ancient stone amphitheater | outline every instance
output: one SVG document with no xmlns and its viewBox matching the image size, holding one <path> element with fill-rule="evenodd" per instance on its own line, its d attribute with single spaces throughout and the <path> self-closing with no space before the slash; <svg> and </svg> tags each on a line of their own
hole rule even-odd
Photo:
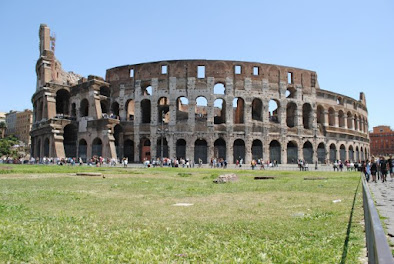
<svg viewBox="0 0 394 264">
<path fill-rule="evenodd" d="M 32 132 L 32 156 L 37 157 L 81 157 L 85 160 L 95 155 L 107 158 L 128 158 L 130 162 L 139 162 L 160 157 L 179 158 L 188 158 L 197 162 L 200 158 L 205 164 L 213 157 L 226 159 L 230 163 L 242 159 L 247 163 L 254 159 L 275 160 L 279 163 L 296 163 L 299 158 L 311 163 L 328 163 L 337 160 L 364 160 L 369 154 L 368 115 L 364 93 L 360 93 L 359 100 L 337 93 L 320 89 L 316 72 L 297 68 L 252 62 L 212 60 L 184 60 L 152 62 L 116 67 L 107 70 L 105 79 L 94 76 L 84 78 L 74 73 L 62 71 L 60 62 L 54 57 L 54 40 L 47 25 L 40 25 L 40 57 L 37 63 L 37 88 L 32 98 L 35 116 Z"/>
</svg>

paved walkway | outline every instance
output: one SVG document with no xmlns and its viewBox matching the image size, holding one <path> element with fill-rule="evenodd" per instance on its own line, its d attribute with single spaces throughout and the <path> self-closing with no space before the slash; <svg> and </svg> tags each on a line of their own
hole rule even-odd
<svg viewBox="0 0 394 264">
<path fill-rule="evenodd" d="M 376 207 L 379 213 L 383 217 L 385 217 L 384 222 L 387 228 L 387 232 L 392 245 L 394 245 L 394 180 L 388 176 L 387 182 L 383 183 L 379 180 L 377 183 L 369 182 L 368 184 L 372 193 L 372 195 L 375 201 Z"/>
</svg>

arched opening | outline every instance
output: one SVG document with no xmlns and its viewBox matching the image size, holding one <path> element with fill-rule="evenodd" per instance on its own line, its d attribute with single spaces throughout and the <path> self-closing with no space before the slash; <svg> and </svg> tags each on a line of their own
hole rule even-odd
<svg viewBox="0 0 394 264">
<path fill-rule="evenodd" d="M 221 159 L 226 160 L 226 143 L 224 139 L 220 138 L 216 140 L 215 139 L 214 146 L 214 157 L 218 159 Z"/>
<path fill-rule="evenodd" d="M 156 157 L 160 157 L 167 158 L 169 157 L 168 148 L 168 143 L 166 138 L 164 137 L 160 137 L 157 139 L 156 152 Z M 162 151 L 163 148 L 163 153 Z"/>
<path fill-rule="evenodd" d="M 160 97 L 157 103 L 158 111 L 158 119 L 160 124 L 162 120 L 165 123 L 163 124 L 168 124 L 170 120 L 170 116 L 169 107 L 170 104 L 168 98 L 166 97 Z"/>
<path fill-rule="evenodd" d="M 358 119 L 357 115 L 354 115 L 354 130 L 358 130 Z"/>
<path fill-rule="evenodd" d="M 290 102 L 287 104 L 286 111 L 286 123 L 289 128 L 295 127 L 297 124 L 297 106 L 294 102 Z"/>
<path fill-rule="evenodd" d="M 242 98 L 238 97 L 237 97 L 233 99 L 233 120 L 234 124 L 243 124 L 244 122 L 244 101 Z"/>
<path fill-rule="evenodd" d="M 355 151 L 355 161 L 358 162 L 360 161 L 359 150 L 358 146 L 356 146 Z"/>
<path fill-rule="evenodd" d="M 37 116 L 37 120 L 35 121 L 41 121 L 43 118 L 43 102 L 40 101 L 38 104 Z"/>
<path fill-rule="evenodd" d="M 203 139 L 198 139 L 195 141 L 194 154 L 194 160 L 196 164 L 199 164 L 199 159 L 203 160 L 202 161 L 202 163 L 206 164 L 207 162 L 207 151 L 208 147 L 207 146 L 207 142 Z"/>
<path fill-rule="evenodd" d="M 252 150 L 251 148 L 252 155 L 252 159 L 256 160 L 264 158 L 263 157 L 263 146 L 261 140 L 255 139 L 252 143 Z"/>
<path fill-rule="evenodd" d="M 87 144 L 86 140 L 82 139 L 79 142 L 78 151 L 79 157 L 84 161 L 82 162 L 86 162 L 87 158 Z"/>
<path fill-rule="evenodd" d="M 132 121 L 134 120 L 135 112 L 135 101 L 131 99 L 126 102 L 126 120 L 128 121 Z M 148 99 L 149 103 L 149 117 L 150 115 L 150 102 Z M 142 108 L 142 104 L 141 102 L 141 106 Z M 150 122 L 151 121 L 147 122 L 150 123 Z"/>
<path fill-rule="evenodd" d="M 195 121 L 198 122 L 207 122 L 207 99 L 204 97 L 201 96 L 196 98 L 195 115 Z"/>
<path fill-rule="evenodd" d="M 334 163 L 337 159 L 337 151 L 336 146 L 335 144 L 331 144 L 330 147 L 330 151 L 329 158 L 331 163 Z"/>
<path fill-rule="evenodd" d="M 252 102 L 252 120 L 261 121 L 263 121 L 263 105 L 261 100 L 257 98 L 254 98 Z"/>
<path fill-rule="evenodd" d="M 103 86 L 101 86 L 100 89 L 100 95 L 103 96 L 110 97 L 110 91 L 109 87 Z"/>
<path fill-rule="evenodd" d="M 365 154 L 363 148 L 363 147 L 360 148 L 360 152 L 361 156 L 360 154 L 360 159 L 363 161 L 365 161 Z"/>
<path fill-rule="evenodd" d="M 92 143 L 92 156 L 101 157 L 102 155 L 102 142 L 100 138 L 95 138 Z"/>
<path fill-rule="evenodd" d="M 56 99 L 55 97 L 56 103 L 56 114 L 59 115 L 69 115 L 69 108 L 70 94 L 67 90 L 63 89 L 61 89 L 56 92 Z"/>
<path fill-rule="evenodd" d="M 141 139 L 140 144 L 140 152 L 141 162 L 148 160 L 151 160 L 151 154 L 150 149 L 151 151 L 151 144 L 150 140 L 144 137 L 144 138 Z"/>
<path fill-rule="evenodd" d="M 64 140 L 63 142 L 64 146 L 65 156 L 68 158 L 73 158 L 77 156 L 76 153 L 77 148 L 76 144 L 77 140 L 77 134 L 78 130 L 77 127 L 71 124 L 64 126 L 64 132 L 63 136 Z"/>
<path fill-rule="evenodd" d="M 342 144 L 340 147 L 340 159 L 341 161 L 345 161 L 346 159 L 346 149 L 344 145 Z"/>
<path fill-rule="evenodd" d="M 270 100 L 269 103 L 269 121 L 274 123 L 278 123 L 280 122 L 279 117 L 279 103 L 275 100 Z"/>
<path fill-rule="evenodd" d="M 183 139 L 178 139 L 176 143 L 176 155 L 177 159 L 182 159 L 180 158 L 186 159 L 186 141 Z"/>
<path fill-rule="evenodd" d="M 145 99 L 141 101 L 141 123 L 146 124 L 147 124 L 151 122 L 151 104 L 150 100 L 146 99 Z"/>
<path fill-rule="evenodd" d="M 185 97 L 179 97 L 177 100 L 177 105 L 176 103 L 177 108 L 176 109 L 176 120 L 179 121 L 187 121 L 188 119 L 189 106 L 189 102 L 187 98 Z M 184 156 L 183 158 L 185 158 Z"/>
<path fill-rule="evenodd" d="M 270 161 L 273 162 L 275 161 L 280 164 L 281 162 L 281 146 L 279 142 L 275 140 L 272 140 L 269 147 L 270 149 Z"/>
<path fill-rule="evenodd" d="M 289 87 L 286 91 L 286 98 L 296 98 L 296 89 L 293 87 Z"/>
<path fill-rule="evenodd" d="M 72 107 L 71 114 L 72 117 L 76 117 L 77 114 L 76 109 L 76 103 L 72 103 Z"/>
<path fill-rule="evenodd" d="M 36 151 L 36 157 L 41 158 L 41 140 L 39 139 L 37 140 Z"/>
<path fill-rule="evenodd" d="M 102 114 L 108 114 L 108 108 L 109 110 L 108 105 L 108 101 L 106 100 L 101 100 L 100 103 Z"/>
<path fill-rule="evenodd" d="M 323 125 L 325 124 L 325 119 L 324 108 L 320 105 L 318 105 L 317 108 L 317 123 Z"/>
<path fill-rule="evenodd" d="M 353 146 L 349 146 L 349 159 L 352 163 L 354 160 L 354 151 Z"/>
<path fill-rule="evenodd" d="M 150 86 L 142 87 L 142 95 L 145 96 L 149 96 L 153 95 L 153 91 L 152 86 L 148 85 Z"/>
<path fill-rule="evenodd" d="M 341 109 L 338 113 L 339 127 L 344 127 L 345 125 L 345 118 L 344 113 Z"/>
<path fill-rule="evenodd" d="M 363 127 L 362 123 L 362 119 L 360 115 L 359 118 L 359 122 L 358 120 L 359 128 L 358 127 L 359 131 L 362 131 L 362 125 Z"/>
<path fill-rule="evenodd" d="M 329 126 L 335 126 L 335 112 L 333 108 L 329 108 Z"/>
<path fill-rule="evenodd" d="M 214 85 L 214 94 L 221 95 L 225 95 L 225 88 L 224 84 L 220 83 L 218 83 Z"/>
<path fill-rule="evenodd" d="M 233 150 L 233 157 L 234 161 L 238 160 L 240 162 L 242 159 L 244 165 L 245 163 L 245 144 L 243 140 L 242 139 L 238 139 L 234 141 Z"/>
<path fill-rule="evenodd" d="M 303 156 L 305 161 L 309 163 L 313 163 L 313 147 L 311 143 L 311 142 L 308 141 L 304 143 L 303 148 Z"/>
<path fill-rule="evenodd" d="M 303 123 L 304 129 L 312 129 L 313 123 L 313 113 L 311 105 L 309 103 L 305 103 L 303 106 Z"/>
<path fill-rule="evenodd" d="M 128 159 L 128 162 L 134 162 L 134 142 L 132 140 L 128 139 L 124 141 L 124 150 L 123 148 L 124 153 L 124 157 Z"/>
<path fill-rule="evenodd" d="M 112 103 L 111 107 L 112 117 L 114 118 L 118 118 L 119 116 L 119 103 L 115 101 L 115 102 Z"/>
<path fill-rule="evenodd" d="M 89 103 L 87 99 L 86 98 L 82 100 L 80 104 L 80 116 L 83 117 L 89 116 Z"/>
<path fill-rule="evenodd" d="M 287 164 L 297 164 L 298 160 L 298 146 L 296 142 L 292 141 L 289 141 L 287 145 Z"/>
<path fill-rule="evenodd" d="M 44 141 L 44 155 L 45 157 L 49 157 L 49 147 L 50 147 L 49 143 L 49 139 L 47 137 Z"/>
<path fill-rule="evenodd" d="M 350 111 L 347 113 L 347 128 L 349 129 L 353 129 L 353 117 Z"/>
<path fill-rule="evenodd" d="M 325 145 L 324 143 L 320 143 L 318 146 L 317 151 L 318 161 L 320 164 L 324 164 L 326 161 L 326 154 Z"/>
<path fill-rule="evenodd" d="M 120 159 L 123 157 L 123 149 L 122 145 L 123 139 L 123 130 L 122 126 L 118 124 L 114 128 L 114 133 L 115 145 L 117 157 Z"/>
<path fill-rule="evenodd" d="M 214 124 L 222 124 L 226 123 L 226 105 L 225 100 L 221 99 L 216 99 L 214 102 Z"/>
</svg>

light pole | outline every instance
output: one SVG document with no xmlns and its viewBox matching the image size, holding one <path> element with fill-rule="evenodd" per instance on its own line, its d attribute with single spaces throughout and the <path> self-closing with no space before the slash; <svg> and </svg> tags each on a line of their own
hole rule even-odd
<svg viewBox="0 0 394 264">
<path fill-rule="evenodd" d="M 164 128 L 164 111 L 162 111 L 161 116 L 161 161 L 160 165 L 162 168 L 163 164 L 163 144 Z"/>
</svg>

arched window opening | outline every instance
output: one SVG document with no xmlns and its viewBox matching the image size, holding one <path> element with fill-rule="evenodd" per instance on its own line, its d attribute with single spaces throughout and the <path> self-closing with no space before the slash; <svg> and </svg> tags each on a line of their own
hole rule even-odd
<svg viewBox="0 0 394 264">
<path fill-rule="evenodd" d="M 100 88 L 100 94 L 101 96 L 110 97 L 110 91 L 109 87 L 103 86 L 101 87 Z"/>
<path fill-rule="evenodd" d="M 56 115 L 59 116 L 68 116 L 69 114 L 70 93 L 66 90 L 65 89 L 61 89 L 56 92 L 56 96 L 55 101 L 56 99 Z"/>
<path fill-rule="evenodd" d="M 280 122 L 279 117 L 279 103 L 275 100 L 270 100 L 269 103 L 269 121 L 274 123 L 278 123 Z"/>
<path fill-rule="evenodd" d="M 218 159 L 218 161 L 223 160 L 221 159 L 226 160 L 226 143 L 223 138 L 218 138 L 220 139 L 215 140 L 214 145 L 214 157 Z"/>
<path fill-rule="evenodd" d="M 270 150 L 270 162 L 275 163 L 276 161 L 279 165 L 281 162 L 281 146 L 279 142 L 275 140 L 272 140 L 269 146 Z"/>
<path fill-rule="evenodd" d="M 119 103 L 117 102 L 113 102 L 111 106 L 111 117 L 114 118 L 118 118 L 119 116 Z"/>
<path fill-rule="evenodd" d="M 238 97 L 237 97 L 233 99 L 233 123 L 236 124 L 243 124 L 244 122 L 244 101 L 242 98 Z"/>
<path fill-rule="evenodd" d="M 286 123 L 289 128 L 295 127 L 297 124 L 297 106 L 294 102 L 290 102 L 287 104 L 286 111 Z"/>
<path fill-rule="evenodd" d="M 353 129 L 353 117 L 350 111 L 347 113 L 347 125 L 348 129 Z"/>
<path fill-rule="evenodd" d="M 329 108 L 329 126 L 335 126 L 335 112 L 333 108 Z"/>
<path fill-rule="evenodd" d="M 325 124 L 325 119 L 324 108 L 320 105 L 318 105 L 317 108 L 317 123 L 323 125 Z"/>
<path fill-rule="evenodd" d="M 358 130 L 358 119 L 357 115 L 354 115 L 354 130 Z"/>
<path fill-rule="evenodd" d="M 355 155 L 354 159 L 355 157 L 355 162 L 359 162 L 360 160 L 359 150 L 358 146 L 356 146 L 355 151 Z"/>
<path fill-rule="evenodd" d="M 309 103 L 305 103 L 303 106 L 303 123 L 304 129 L 312 129 L 313 123 L 313 113 L 311 105 Z"/>
<path fill-rule="evenodd" d="M 188 119 L 189 106 L 189 102 L 187 98 L 185 97 L 180 97 L 177 99 L 176 110 L 176 120 L 179 121 L 187 121 Z M 183 158 L 185 158 L 184 156 Z"/>
<path fill-rule="evenodd" d="M 167 158 L 169 157 L 168 148 L 168 143 L 166 138 L 164 137 L 159 137 L 157 140 L 156 151 L 156 157 L 160 157 Z M 163 152 L 162 150 L 163 148 Z"/>
<path fill-rule="evenodd" d="M 287 163 L 290 164 L 297 164 L 298 162 L 298 146 L 296 142 L 292 141 L 289 141 L 287 145 Z"/>
<path fill-rule="evenodd" d="M 354 162 L 354 157 L 355 159 L 354 155 L 354 151 L 353 146 L 349 146 L 349 160 L 352 162 Z"/>
<path fill-rule="evenodd" d="M 141 101 L 141 123 L 146 124 L 151 122 L 151 104 L 150 100 L 146 99 L 145 99 Z"/>
<path fill-rule="evenodd" d="M 186 159 L 186 141 L 183 139 L 178 139 L 176 143 L 176 155 L 177 159 Z"/>
<path fill-rule="evenodd" d="M 202 163 L 205 164 L 207 163 L 207 152 L 208 148 L 207 143 L 204 139 L 198 139 L 195 141 L 194 152 L 194 160 L 196 164 L 199 164 L 200 159 Z"/>
<path fill-rule="evenodd" d="M 335 144 L 331 144 L 330 147 L 330 151 L 329 158 L 331 163 L 334 163 L 337 159 L 337 151 L 336 146 Z"/>
<path fill-rule="evenodd" d="M 142 89 L 142 95 L 145 96 L 149 96 L 153 95 L 153 91 L 152 86 L 148 85 L 150 86 L 147 86 L 143 88 Z"/>
<path fill-rule="evenodd" d="M 140 143 L 140 154 L 141 160 L 139 161 L 143 162 L 147 160 L 151 160 L 151 151 L 150 153 L 151 148 L 151 144 L 150 140 L 144 137 L 145 138 L 141 138 Z"/>
<path fill-rule="evenodd" d="M 92 156 L 101 157 L 102 155 L 102 142 L 100 138 L 95 138 L 92 143 Z"/>
<path fill-rule="evenodd" d="M 135 112 L 135 101 L 131 99 L 126 102 L 126 117 L 127 121 L 132 121 L 134 120 Z M 150 100 L 149 102 L 149 114 L 150 112 Z M 147 122 L 150 123 L 150 122 L 151 121 Z M 141 105 L 142 107 L 142 102 Z M 146 108 L 145 110 L 147 110 Z M 149 115 L 150 117 L 150 114 Z"/>
<path fill-rule="evenodd" d="M 226 123 L 226 105 L 224 100 L 222 99 L 216 99 L 214 102 L 214 124 L 221 124 Z"/>
<path fill-rule="evenodd" d="M 344 127 L 345 125 L 345 118 L 344 113 L 341 109 L 338 113 L 339 127 Z"/>
<path fill-rule="evenodd" d="M 83 117 L 89 116 L 89 103 L 87 99 L 83 99 L 80 104 L 80 116 Z"/>
<path fill-rule="evenodd" d="M 340 157 L 339 157 L 342 162 L 344 162 L 346 159 L 346 149 L 344 145 L 342 144 L 340 147 Z"/>
<path fill-rule="evenodd" d="M 207 120 L 207 99 L 204 97 L 201 96 L 196 98 L 195 115 L 195 121 L 198 122 L 206 122 Z"/>
<path fill-rule="evenodd" d="M 304 159 L 307 163 L 312 164 L 313 162 L 313 147 L 311 143 L 311 142 L 308 141 L 304 143 L 303 148 L 303 153 Z"/>
<path fill-rule="evenodd" d="M 261 100 L 257 98 L 254 98 L 252 102 L 252 120 L 261 121 L 263 120 L 263 114 L 262 116 L 263 110 L 263 105 Z"/>
<path fill-rule="evenodd" d="M 253 140 L 252 145 L 252 150 L 251 148 L 252 155 L 252 159 L 256 160 L 264 158 L 263 157 L 263 146 L 261 140 L 255 139 L 257 140 Z"/>
<path fill-rule="evenodd" d="M 128 139 L 124 141 L 124 145 L 123 149 L 124 153 L 124 157 L 127 158 L 129 163 L 134 162 L 134 141 Z"/>
<path fill-rule="evenodd" d="M 321 164 L 325 164 L 326 162 L 326 154 L 325 145 L 324 143 L 320 143 L 318 146 L 317 150 L 318 162 Z"/>
<path fill-rule="evenodd" d="M 167 97 L 161 97 L 158 101 L 157 105 L 158 109 L 158 118 L 159 122 L 163 121 L 165 123 L 163 124 L 168 124 L 170 120 L 170 116 L 169 107 L 170 104 L 169 101 Z"/>
<path fill-rule="evenodd" d="M 286 95 L 285 93 L 286 98 L 296 98 L 296 89 L 293 87 L 289 87 L 286 91 Z"/>
<path fill-rule="evenodd" d="M 234 161 L 239 161 L 239 163 L 245 164 L 245 144 L 243 140 L 242 139 L 238 139 L 234 141 L 233 150 L 233 157 Z"/>
<path fill-rule="evenodd" d="M 64 130 L 63 136 L 64 140 L 63 142 L 64 146 L 65 156 L 68 158 L 76 158 L 77 154 L 76 156 L 77 145 L 76 147 L 77 139 L 78 128 L 77 127 L 71 124 L 70 124 L 66 126 L 65 125 Z"/>
<path fill-rule="evenodd" d="M 86 162 L 87 158 L 87 144 L 86 140 L 82 139 L 79 141 L 78 152 L 78 156 L 84 161 L 82 162 Z"/>
<path fill-rule="evenodd" d="M 220 95 L 224 95 L 225 93 L 225 88 L 224 84 L 220 83 L 218 83 L 214 85 L 214 94 Z"/>
<path fill-rule="evenodd" d="M 108 111 L 109 107 L 108 106 L 108 101 L 106 100 L 101 100 L 100 103 L 101 109 L 103 116 L 103 117 L 107 117 Z"/>
</svg>

